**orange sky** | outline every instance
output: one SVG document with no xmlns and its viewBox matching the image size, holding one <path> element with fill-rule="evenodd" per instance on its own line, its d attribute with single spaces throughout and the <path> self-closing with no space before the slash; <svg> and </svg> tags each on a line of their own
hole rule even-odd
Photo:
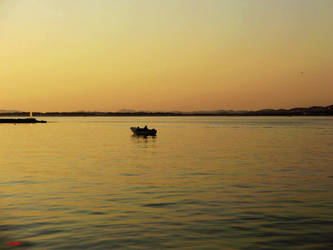
<svg viewBox="0 0 333 250">
<path fill-rule="evenodd" d="M 123 108 L 141 110 L 196 110 L 286 108 L 297 106 L 328 105 L 333 104 L 333 0 L 255 0 L 249 1 L 231 0 L 138 0 L 85 0 L 79 1 L 57 0 L 0 0 L 0 109 L 43 111 L 74 111 L 79 110 L 116 111 Z"/>
</svg>

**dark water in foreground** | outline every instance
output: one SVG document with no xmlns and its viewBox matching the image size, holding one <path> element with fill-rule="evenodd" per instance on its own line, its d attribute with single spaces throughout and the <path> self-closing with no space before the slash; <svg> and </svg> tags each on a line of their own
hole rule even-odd
<svg viewBox="0 0 333 250">
<path fill-rule="evenodd" d="M 5 245 L 10 241 L 19 241 L 24 249 L 109 249 L 114 248 L 151 249 L 177 248 L 234 249 L 326 249 L 333 248 L 333 117 L 174 117 L 111 117 L 105 118 L 94 117 L 90 118 L 47 118 L 55 123 L 27 125 L 0 124 L 0 249 L 11 249 L 19 247 Z M 154 138 L 132 138 L 129 127 L 146 123 L 158 129 L 158 136 Z"/>
</svg>

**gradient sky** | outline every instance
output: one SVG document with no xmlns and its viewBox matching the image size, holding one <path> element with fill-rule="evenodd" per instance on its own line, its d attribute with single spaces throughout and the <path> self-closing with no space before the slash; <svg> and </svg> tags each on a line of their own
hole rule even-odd
<svg viewBox="0 0 333 250">
<path fill-rule="evenodd" d="M 284 108 L 297 106 L 328 105 L 333 104 L 333 0 L 139 0 L 0 0 L 0 109 L 10 109 L 30 111 L 75 111 L 79 110 L 116 111 L 123 108 L 141 110 L 198 110 Z"/>
</svg>

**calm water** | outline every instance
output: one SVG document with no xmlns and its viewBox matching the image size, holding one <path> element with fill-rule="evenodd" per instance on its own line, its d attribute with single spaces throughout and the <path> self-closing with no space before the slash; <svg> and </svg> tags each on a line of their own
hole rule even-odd
<svg viewBox="0 0 333 250">
<path fill-rule="evenodd" d="M 92 117 L 88 118 L 48 118 L 49 124 L 22 125 L 0 124 L 0 249 L 15 249 L 6 245 L 8 241 L 20 241 L 24 249 L 109 249 L 114 248 L 151 249 L 177 248 L 234 249 L 276 249 L 333 248 L 333 117 L 167 117 Z M 156 138 L 140 138 L 132 136 L 128 127 L 146 124 L 159 130 Z"/>
</svg>

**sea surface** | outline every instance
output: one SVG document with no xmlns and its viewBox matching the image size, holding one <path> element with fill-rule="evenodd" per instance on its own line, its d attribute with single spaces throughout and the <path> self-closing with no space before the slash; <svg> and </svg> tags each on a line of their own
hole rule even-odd
<svg viewBox="0 0 333 250">
<path fill-rule="evenodd" d="M 46 117 L 48 124 L 0 124 L 0 249 L 169 249 L 333 249 L 333 117 L 66 117 Z M 132 137 L 130 126 L 144 126 L 155 127 L 159 131 L 155 138 Z M 8 242 L 19 242 L 21 246 L 7 246 Z"/>
</svg>

